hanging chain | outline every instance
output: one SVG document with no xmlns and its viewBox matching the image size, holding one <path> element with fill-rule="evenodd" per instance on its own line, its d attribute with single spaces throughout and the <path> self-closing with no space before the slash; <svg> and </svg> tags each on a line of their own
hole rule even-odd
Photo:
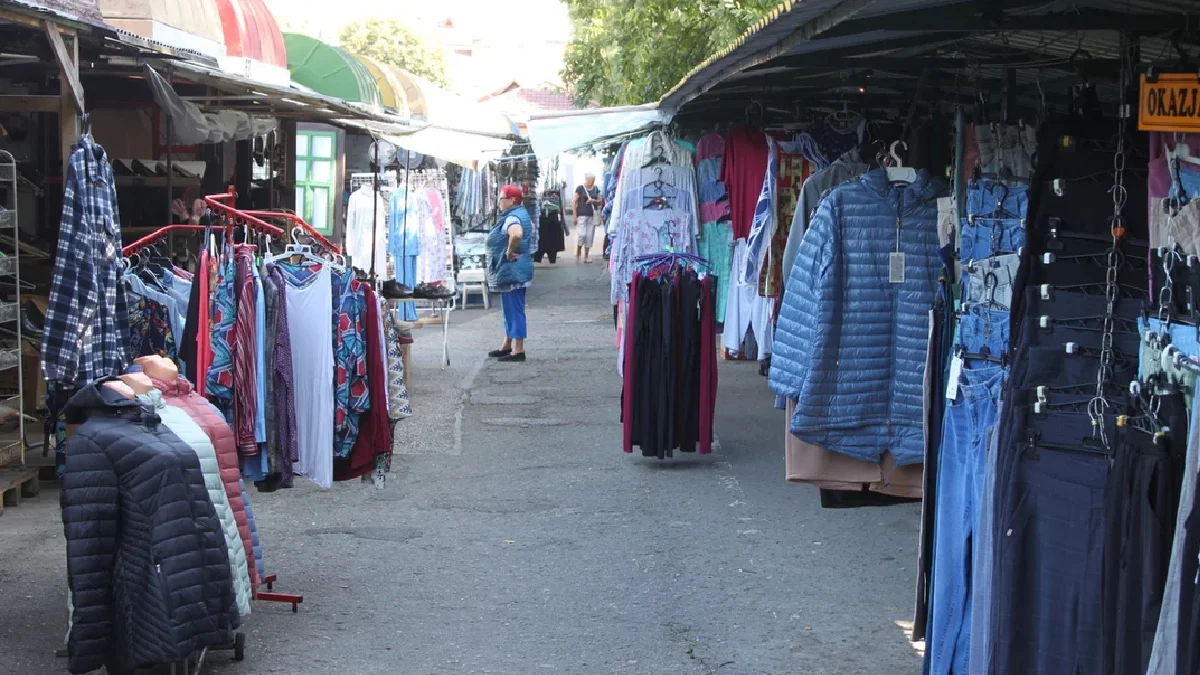
<svg viewBox="0 0 1200 675">
<path fill-rule="evenodd" d="M 1126 97 L 1132 76 L 1131 51 L 1126 35 L 1122 34 L 1121 66 L 1118 108 L 1118 125 L 1115 154 L 1113 160 L 1113 186 L 1110 190 L 1113 204 L 1113 214 L 1109 221 L 1112 238 L 1112 245 L 1108 252 L 1105 293 L 1106 305 L 1101 342 L 1100 365 L 1097 372 L 1096 391 L 1095 396 L 1089 404 L 1089 414 L 1093 427 L 1093 435 L 1098 437 L 1105 448 L 1109 447 L 1104 417 L 1111 405 L 1107 397 L 1106 387 L 1113 378 L 1115 314 L 1115 308 L 1119 293 L 1118 276 L 1121 257 L 1118 246 L 1126 231 L 1123 213 L 1128 194 L 1124 185 L 1126 132 L 1129 113 Z"/>
<path fill-rule="evenodd" d="M 1159 295 L 1159 304 L 1158 317 L 1160 324 L 1160 330 L 1169 333 L 1170 322 L 1173 311 L 1173 277 L 1176 261 L 1180 257 L 1175 249 L 1173 236 L 1168 234 L 1166 247 L 1162 248 L 1162 266 L 1164 277 Z"/>
</svg>

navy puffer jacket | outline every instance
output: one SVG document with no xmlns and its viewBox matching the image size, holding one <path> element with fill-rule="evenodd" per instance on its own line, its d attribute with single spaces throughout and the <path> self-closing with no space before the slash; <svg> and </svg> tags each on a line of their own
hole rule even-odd
<svg viewBox="0 0 1200 675">
<path fill-rule="evenodd" d="M 776 329 L 769 383 L 777 394 L 798 400 L 789 429 L 802 440 L 864 461 L 877 461 L 884 450 L 891 451 L 899 465 L 923 462 L 923 385 L 930 315 L 937 294 L 942 267 L 938 252 L 936 199 L 946 194 L 945 185 L 922 170 L 911 185 L 891 184 L 882 168 L 833 189 L 822 200 L 803 239 L 787 283 Z M 898 284 L 889 280 L 889 262 L 897 252 L 903 254 L 904 279 Z"/>
<path fill-rule="evenodd" d="M 68 640 L 68 666 L 70 673 L 87 673 L 106 666 L 109 673 L 123 675 L 145 665 L 182 662 L 198 648 L 229 643 L 238 618 L 226 546 L 218 517 L 207 493 L 199 460 L 193 450 L 164 426 L 153 411 L 106 388 L 101 379 L 76 393 L 66 407 L 67 423 L 82 424 L 68 442 L 62 499 L 64 529 L 67 541 L 68 582 L 73 596 L 73 621 Z"/>
</svg>

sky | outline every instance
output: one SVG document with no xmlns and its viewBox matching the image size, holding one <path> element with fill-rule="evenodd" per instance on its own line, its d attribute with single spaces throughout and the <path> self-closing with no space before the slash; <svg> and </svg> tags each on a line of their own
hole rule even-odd
<svg viewBox="0 0 1200 675">
<path fill-rule="evenodd" d="M 546 81 L 557 86 L 562 65 L 563 46 L 570 33 L 570 23 L 566 5 L 559 0 L 519 0 L 515 2 L 492 0 L 348 0 L 339 3 L 328 0 L 265 0 L 284 31 L 297 31 L 336 45 L 341 27 L 352 21 L 369 18 L 394 18 L 436 36 L 434 29 L 443 19 L 452 18 L 458 35 L 513 45 L 501 56 L 486 52 L 476 53 L 473 59 L 447 54 L 447 73 L 452 91 L 473 97 L 492 92 L 514 80 L 524 85 L 537 86 Z M 557 40 L 557 44 L 546 45 L 547 40 Z M 331 12 L 329 7 L 337 5 L 337 12 Z"/>
<path fill-rule="evenodd" d="M 454 17 L 457 27 L 478 32 L 486 32 L 513 21 L 514 7 L 519 7 L 516 29 L 522 32 L 535 32 L 566 35 L 570 29 L 566 5 L 558 0 L 521 0 L 517 2 L 499 2 L 495 0 L 439 0 L 435 2 L 407 0 L 351 0 L 336 4 L 338 10 L 331 16 L 329 0 L 267 0 L 268 5 L 277 18 L 309 22 L 327 29 L 332 40 L 340 26 L 349 21 L 362 18 L 395 18 L 417 25 L 438 21 L 448 15 Z M 438 7 L 436 13 L 429 10 L 431 5 Z"/>
</svg>

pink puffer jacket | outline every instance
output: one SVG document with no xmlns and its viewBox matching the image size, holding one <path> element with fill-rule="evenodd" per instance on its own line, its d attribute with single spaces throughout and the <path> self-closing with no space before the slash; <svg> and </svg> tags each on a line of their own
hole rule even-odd
<svg viewBox="0 0 1200 675">
<path fill-rule="evenodd" d="M 238 455 L 232 430 L 220 412 L 205 399 L 194 391 L 190 382 L 185 377 L 181 376 L 172 384 L 151 377 L 155 387 L 161 391 L 164 399 L 168 404 L 185 410 L 210 439 L 216 451 L 222 481 L 234 514 L 239 533 L 246 551 L 251 583 L 255 589 L 261 584 L 257 574 L 249 524 L 247 518 L 240 485 L 241 476 L 238 461 Z"/>
</svg>

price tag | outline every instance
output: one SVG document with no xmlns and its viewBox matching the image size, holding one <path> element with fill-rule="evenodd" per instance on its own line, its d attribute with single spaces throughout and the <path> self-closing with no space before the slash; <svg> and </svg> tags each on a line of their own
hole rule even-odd
<svg viewBox="0 0 1200 675">
<path fill-rule="evenodd" d="M 961 357 L 956 355 L 952 359 L 947 386 L 946 395 L 947 400 L 956 400 L 963 366 L 963 361 Z"/>
<path fill-rule="evenodd" d="M 889 254 L 888 266 L 889 282 L 894 284 L 905 283 L 905 253 L 901 252 L 893 252 Z"/>
</svg>

